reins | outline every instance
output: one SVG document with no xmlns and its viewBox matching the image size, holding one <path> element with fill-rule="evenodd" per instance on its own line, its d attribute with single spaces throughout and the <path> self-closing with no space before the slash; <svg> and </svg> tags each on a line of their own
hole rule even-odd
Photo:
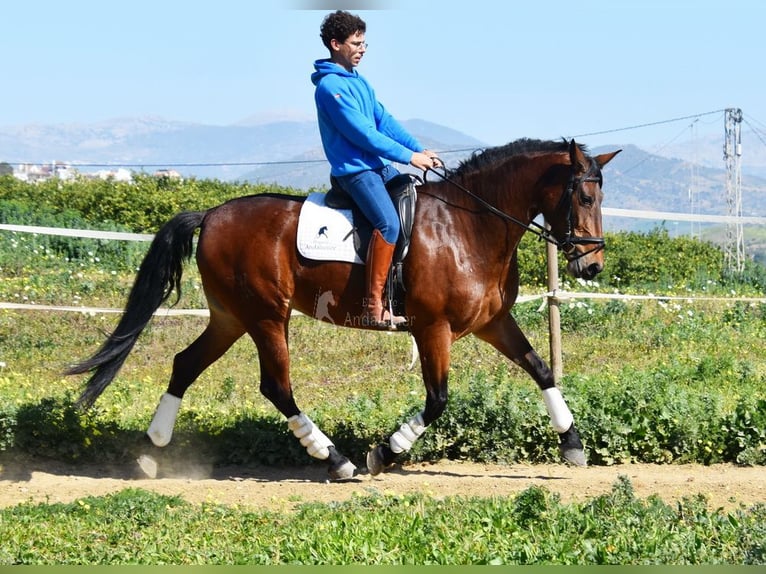
<svg viewBox="0 0 766 574">
<path fill-rule="evenodd" d="M 601 177 L 589 177 L 577 178 L 572 173 L 560 201 L 559 208 L 566 200 L 568 203 L 568 226 L 566 237 L 563 241 L 556 238 L 551 230 L 533 221 L 528 224 L 502 211 L 491 204 L 448 176 L 444 162 L 439 158 L 443 172 L 442 174 L 434 168 L 425 169 L 423 180 L 427 183 L 427 174 L 430 170 L 443 180 L 449 183 L 468 195 L 490 212 L 504 220 L 515 224 L 532 233 L 541 239 L 554 245 L 566 255 L 570 255 L 578 244 L 595 244 L 593 248 L 570 259 L 572 261 L 604 248 L 604 239 L 595 237 L 573 237 L 572 232 L 573 221 L 572 198 L 575 189 L 579 187 L 583 182 L 601 182 Z"/>
</svg>

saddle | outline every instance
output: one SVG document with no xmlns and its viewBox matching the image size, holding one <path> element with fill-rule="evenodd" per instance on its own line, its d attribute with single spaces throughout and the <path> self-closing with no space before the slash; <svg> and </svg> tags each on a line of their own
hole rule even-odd
<svg viewBox="0 0 766 574">
<path fill-rule="evenodd" d="M 404 315 L 404 303 L 403 262 L 407 255 L 411 239 L 417 198 L 416 185 L 423 182 L 418 176 L 410 174 L 399 174 L 386 183 L 386 188 L 392 200 L 399 217 L 400 225 L 400 230 L 393 256 L 391 269 L 389 271 L 386 291 L 389 302 L 393 308 L 395 314 Z M 337 182 L 334 176 L 330 177 L 331 186 L 325 197 L 325 205 L 334 209 L 351 209 L 355 215 L 355 221 L 366 221 L 351 197 Z"/>
</svg>

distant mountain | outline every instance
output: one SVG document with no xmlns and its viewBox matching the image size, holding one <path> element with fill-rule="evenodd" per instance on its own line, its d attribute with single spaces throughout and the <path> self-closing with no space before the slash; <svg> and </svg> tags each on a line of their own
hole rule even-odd
<svg viewBox="0 0 766 574">
<path fill-rule="evenodd" d="M 0 160 L 13 164 L 63 161 L 79 167 L 80 171 L 94 171 L 105 166 L 126 167 L 139 171 L 153 172 L 157 169 L 172 167 L 184 175 L 225 180 L 245 180 L 273 182 L 298 187 L 322 186 L 329 168 L 323 158 L 316 120 L 270 120 L 255 116 L 230 126 L 216 126 L 170 121 L 159 118 L 124 118 L 92 124 L 0 126 Z M 421 120 L 403 122 L 425 145 L 437 150 L 482 146 L 480 141 L 449 128 Z M 295 164 L 308 158 L 316 160 L 317 166 Z"/>
<path fill-rule="evenodd" d="M 658 155 L 666 157 L 679 159 L 706 167 L 723 167 L 723 159 L 724 135 L 722 129 L 720 135 L 709 135 L 678 143 L 663 146 L 656 151 L 648 150 Z M 743 126 L 741 137 L 741 160 L 743 173 L 766 178 L 766 141 L 748 126 Z"/>
<path fill-rule="evenodd" d="M 56 160 L 71 163 L 84 172 L 97 170 L 107 165 L 152 173 L 160 168 L 173 168 L 186 176 L 272 183 L 303 189 L 326 187 L 330 168 L 324 158 L 315 120 L 290 114 L 281 116 L 256 115 L 228 127 L 170 121 L 156 117 L 124 118 L 93 124 L 0 126 L 0 162 L 48 163 Z M 667 148 L 653 154 L 630 144 L 599 147 L 590 151 L 595 154 L 621 147 L 623 151 L 605 169 L 605 207 L 726 215 L 727 211 L 721 135 L 720 141 L 706 140 L 692 150 Z M 402 122 L 427 147 L 438 151 L 451 167 L 484 145 L 481 141 L 445 126 L 418 119 Z M 766 216 L 766 179 L 753 174 L 752 165 L 757 172 L 759 156 L 749 156 L 748 170 L 743 169 L 742 182 L 743 211 L 745 215 Z M 607 228 L 641 228 L 655 226 L 658 222 L 621 220 L 607 221 Z M 743 135 L 743 147 L 754 154 L 758 146 Z M 766 172 L 766 154 L 764 150 L 763 163 Z"/>
<path fill-rule="evenodd" d="M 655 211 L 662 211 L 716 215 L 728 215 L 726 192 L 726 173 L 721 162 L 721 168 L 705 167 L 686 161 L 651 154 L 633 145 L 628 145 L 606 166 L 604 175 L 605 207 Z M 742 215 L 766 217 L 766 179 L 752 175 L 742 174 Z M 659 222 L 648 220 L 629 221 L 624 218 L 605 218 L 606 229 L 617 227 L 623 229 L 627 228 L 642 229 L 656 226 Z M 616 146 L 603 146 L 591 150 L 593 155 L 613 150 Z"/>
</svg>

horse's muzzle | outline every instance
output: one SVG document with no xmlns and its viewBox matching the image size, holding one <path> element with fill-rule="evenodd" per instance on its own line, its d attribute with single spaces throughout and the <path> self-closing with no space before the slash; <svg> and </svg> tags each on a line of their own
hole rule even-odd
<svg viewBox="0 0 766 574">
<path fill-rule="evenodd" d="M 571 276 L 588 280 L 592 279 L 602 271 L 603 271 L 603 264 L 600 262 L 593 262 L 587 263 L 584 258 L 579 258 L 569 262 L 567 266 L 567 271 Z"/>
</svg>

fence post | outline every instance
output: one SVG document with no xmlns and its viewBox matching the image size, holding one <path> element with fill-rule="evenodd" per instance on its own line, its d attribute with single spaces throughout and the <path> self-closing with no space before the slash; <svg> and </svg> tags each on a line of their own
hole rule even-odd
<svg viewBox="0 0 766 574">
<path fill-rule="evenodd" d="M 556 295 L 559 286 L 558 265 L 558 255 L 556 245 L 546 241 L 548 292 L 552 294 L 548 296 L 549 336 L 550 357 L 551 367 L 553 373 L 554 381 L 559 383 L 563 375 L 563 367 L 560 322 L 560 314 L 559 301 Z M 546 230 L 551 228 L 546 222 Z"/>
</svg>

